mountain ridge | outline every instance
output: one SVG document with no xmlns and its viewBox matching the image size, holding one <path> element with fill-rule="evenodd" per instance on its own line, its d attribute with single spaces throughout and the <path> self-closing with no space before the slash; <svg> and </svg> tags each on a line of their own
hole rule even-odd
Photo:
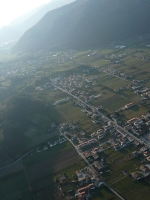
<svg viewBox="0 0 150 200">
<path fill-rule="evenodd" d="M 53 49 L 57 50 L 73 48 L 73 49 L 88 48 L 111 42 L 115 40 L 119 40 L 137 35 L 148 33 L 150 30 L 150 22 L 147 20 L 150 15 L 149 13 L 150 3 L 148 0 L 125 0 L 127 1 L 119 0 L 82 0 L 78 0 L 70 4 L 49 12 L 33 27 L 25 33 L 13 49 L 15 51 L 39 51 L 43 49 Z"/>
<path fill-rule="evenodd" d="M 58 1 L 53 1 L 37 8 L 29 12 L 29 17 L 26 18 L 26 20 L 24 15 L 24 20 L 22 19 L 21 18 L 22 22 L 21 23 L 17 22 L 17 19 L 12 21 L 9 26 L 2 27 L 0 30 L 0 45 L 1 45 L 7 42 L 15 40 L 19 40 L 19 38 L 23 35 L 25 31 L 29 29 L 33 26 L 49 11 L 57 8 L 69 3 L 73 2 L 75 0 L 56 0 Z M 30 17 L 30 13 L 33 13 L 31 15 Z M 19 23 L 17 24 L 15 25 L 15 23 Z M 19 18 L 18 17 L 18 22 L 19 20 Z M 35 10 L 35 14 L 34 11 L 34 10 Z M 13 23 L 14 25 L 12 25 Z"/>
</svg>

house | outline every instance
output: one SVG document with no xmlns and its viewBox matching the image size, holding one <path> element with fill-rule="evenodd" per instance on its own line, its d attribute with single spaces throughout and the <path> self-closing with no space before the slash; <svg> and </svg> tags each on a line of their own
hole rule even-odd
<svg viewBox="0 0 150 200">
<path fill-rule="evenodd" d="M 150 156 L 148 156 L 147 159 L 150 163 Z"/>
<path fill-rule="evenodd" d="M 92 184 L 89 184 L 88 186 L 78 189 L 78 191 L 81 195 L 82 192 L 85 192 L 87 194 L 89 192 L 90 188 L 94 187 L 94 186 L 93 182 Z"/>
<path fill-rule="evenodd" d="M 84 195 L 79 195 L 78 198 L 78 200 L 84 200 Z"/>
<path fill-rule="evenodd" d="M 135 172 L 131 173 L 131 175 L 134 181 L 135 180 L 141 180 L 139 179 L 143 178 L 143 176 L 141 172 Z"/>
<path fill-rule="evenodd" d="M 98 156 L 97 152 L 93 151 L 95 152 L 92 152 L 92 155 L 95 160 L 99 158 L 99 154 Z"/>
<path fill-rule="evenodd" d="M 149 167 L 145 165 L 141 165 L 140 168 L 141 171 L 144 176 L 145 177 L 149 175 L 150 175 L 150 168 Z"/>
<path fill-rule="evenodd" d="M 128 109 L 134 106 L 135 105 L 132 101 L 131 103 L 125 105 L 125 109 Z"/>
<path fill-rule="evenodd" d="M 91 152 L 87 152 L 89 151 L 85 152 L 84 151 L 84 156 L 87 158 L 91 157 L 91 155 L 92 157 Z"/>
<path fill-rule="evenodd" d="M 92 164 L 94 164 L 94 167 L 98 169 L 99 170 L 100 170 L 104 168 L 105 168 L 105 166 L 103 162 L 96 161 Z"/>
</svg>

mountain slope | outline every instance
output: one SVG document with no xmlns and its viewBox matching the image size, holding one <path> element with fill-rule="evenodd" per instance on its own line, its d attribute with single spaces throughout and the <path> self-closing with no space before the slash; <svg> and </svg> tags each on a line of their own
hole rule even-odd
<svg viewBox="0 0 150 200">
<path fill-rule="evenodd" d="M 55 0 L 45 5 L 41 6 L 30 12 L 28 14 L 21 17 L 17 19 L 12 21 L 9 26 L 1 28 L 0 31 L 0 45 L 7 42 L 14 40 L 19 40 L 19 39 L 24 33 L 27 30 L 36 24 L 47 12 L 62 6 L 72 2 L 75 0 Z"/>
<path fill-rule="evenodd" d="M 150 16 L 149 7 L 150 9 L 150 1 L 146 0 L 83 0 L 77 0 L 77 1 L 52 11 L 48 13 L 33 27 L 25 33 L 19 41 L 14 48 L 15 51 L 37 51 L 43 49 L 67 49 L 71 48 L 75 49 L 92 47 L 94 46 L 98 46 L 104 43 L 125 38 L 130 37 L 135 35 L 144 34 L 150 31 L 150 21 L 148 20 Z"/>
</svg>

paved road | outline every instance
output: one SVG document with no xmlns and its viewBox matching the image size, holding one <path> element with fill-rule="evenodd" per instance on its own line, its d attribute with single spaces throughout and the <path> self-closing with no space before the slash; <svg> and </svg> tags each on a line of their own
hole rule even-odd
<svg viewBox="0 0 150 200">
<path fill-rule="evenodd" d="M 117 130 L 123 133 L 128 135 L 141 144 L 143 144 L 149 148 L 150 148 L 150 145 L 148 144 L 144 141 L 138 138 L 131 133 L 126 130 L 110 119 L 104 115 L 100 112 L 98 110 L 96 107 L 92 106 L 89 105 L 77 97 L 66 90 L 60 87 L 53 84 L 52 84 L 54 87 L 68 94 L 82 103 L 86 106 L 93 110 L 97 111 L 102 117 L 104 119 L 107 121 L 111 121 L 114 126 L 115 126 Z"/>
<path fill-rule="evenodd" d="M 105 183 L 104 185 L 108 188 L 115 194 L 122 200 L 126 200 L 112 188 L 107 184 Z"/>
<path fill-rule="evenodd" d="M 94 168 L 88 161 L 85 157 L 77 148 L 68 137 L 61 132 L 60 132 L 74 147 L 79 155 L 83 158 L 88 165 L 93 169 L 95 173 L 99 176 L 99 174 Z M 54 87 L 68 94 L 76 99 L 81 102 L 88 107 L 95 110 L 96 111 L 98 111 L 96 107 L 95 109 L 94 107 L 89 105 L 83 101 L 78 98 L 74 95 L 67 91 L 62 88 L 59 87 L 55 85 L 53 85 Z M 122 200 L 126 200 L 112 188 L 105 182 L 102 183 L 108 188 L 117 196 Z M 111 120 L 99 112 L 103 117 L 104 118 L 106 118 L 106 120 L 110 120 L 109 121 Z"/>
<path fill-rule="evenodd" d="M 88 165 L 89 166 L 90 166 L 97 175 L 99 178 L 99 174 L 94 168 L 88 161 L 83 154 L 84 153 L 81 153 L 73 143 L 66 135 L 61 132 L 59 133 L 61 134 L 73 145 L 77 152 L 83 159 Z M 103 186 L 104 185 L 108 188 L 117 196 L 122 200 L 126 200 L 112 188 L 105 182 L 103 182 Z"/>
</svg>

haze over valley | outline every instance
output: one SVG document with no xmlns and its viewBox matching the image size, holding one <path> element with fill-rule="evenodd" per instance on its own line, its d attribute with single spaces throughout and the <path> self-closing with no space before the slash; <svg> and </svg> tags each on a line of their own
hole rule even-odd
<svg viewBox="0 0 150 200">
<path fill-rule="evenodd" d="M 150 22 L 149 18 L 150 0 L 63 0 L 41 1 L 24 2 L 20 0 L 24 6 L 24 9 L 28 8 L 28 12 L 14 19 L 11 11 L 12 20 L 9 25 L 0 29 L 0 199 L 5 200 L 88 200 L 148 200 L 150 193 L 149 187 L 150 183 Z M 16 16 L 21 10 L 20 4 L 13 0 L 12 11 L 16 10 Z M 0 3 L 3 8 L 4 4 Z"/>
</svg>

